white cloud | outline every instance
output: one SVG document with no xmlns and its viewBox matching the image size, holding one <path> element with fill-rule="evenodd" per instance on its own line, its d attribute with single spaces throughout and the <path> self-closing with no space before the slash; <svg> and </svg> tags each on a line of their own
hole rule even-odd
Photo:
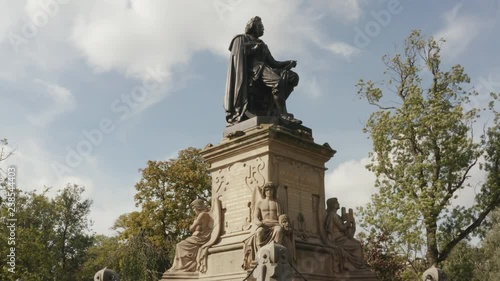
<svg viewBox="0 0 500 281">
<path fill-rule="evenodd" d="M 332 171 L 327 173 L 325 177 L 325 186 L 326 198 L 334 197 L 338 198 L 341 206 L 352 208 L 363 206 L 370 202 L 371 196 L 375 190 L 374 186 L 375 180 L 375 176 L 364 167 L 371 161 L 367 157 L 359 160 L 350 160 L 340 164 L 337 168 Z"/>
<path fill-rule="evenodd" d="M 303 88 L 303 92 L 307 95 L 313 98 L 317 98 L 321 96 L 322 96 L 322 92 L 321 88 L 318 83 L 316 78 L 314 77 L 312 78 L 301 82 Z"/>
<path fill-rule="evenodd" d="M 180 69 L 183 64 L 190 63 L 194 53 L 205 50 L 227 57 L 230 53 L 227 49 L 230 41 L 234 35 L 243 33 L 246 23 L 252 16 L 260 15 L 266 27 L 266 34 L 263 38 L 270 47 L 275 58 L 279 60 L 292 59 L 287 57 L 283 57 L 283 53 L 299 55 L 309 39 L 307 30 L 313 29 L 313 23 L 309 22 L 306 16 L 300 13 L 300 1 L 287 1 L 285 6 L 282 1 L 261 0 L 256 2 L 242 1 L 229 1 L 223 5 L 233 5 L 222 12 L 215 8 L 212 1 L 184 1 L 180 2 L 155 0 L 147 1 L 132 0 L 128 3 L 123 1 L 97 1 L 91 11 L 84 10 L 76 15 L 71 37 L 73 44 L 86 59 L 89 65 L 97 71 L 117 71 L 138 79 L 145 79 L 148 74 L 146 69 L 160 67 L 164 72 L 171 73 Z M 171 80 L 170 74 L 162 82 L 162 91 L 154 91 L 137 111 L 139 112 L 163 100 L 167 94 L 166 88 L 171 89 L 171 83 L 179 83 Z M 282 44 L 287 41 L 295 46 L 289 49 L 289 44 Z M 278 8 L 280 13 L 274 13 Z M 294 18 L 293 24 L 289 21 Z"/>
<path fill-rule="evenodd" d="M 356 21 L 361 17 L 362 11 L 360 4 L 358 0 L 330 0 L 329 3 L 330 10 L 338 17 L 344 20 L 349 22 Z"/>
<path fill-rule="evenodd" d="M 16 177 L 17 181 L 17 189 L 25 191 L 31 191 L 36 190 L 40 192 L 46 187 L 51 187 L 47 195 L 51 197 L 55 196 L 58 190 L 63 189 L 68 183 L 86 187 L 82 197 L 88 199 L 94 200 L 89 218 L 94 221 L 93 230 L 101 234 L 111 235 L 113 232 L 109 229 L 117 218 L 121 214 L 135 210 L 133 201 L 134 191 L 133 186 L 125 188 L 122 186 L 116 186 L 115 179 L 112 179 L 112 183 L 105 184 L 102 176 L 99 172 L 97 167 L 88 162 L 79 170 L 85 170 L 87 174 L 91 174 L 92 178 L 80 172 L 62 177 L 58 177 L 53 171 L 50 165 L 46 164 L 53 162 L 53 156 L 34 138 L 26 138 L 14 145 L 9 145 L 6 149 L 9 151 L 14 150 L 14 154 L 6 160 L 0 162 L 0 166 L 3 170 L 12 165 L 16 166 L 17 173 Z"/>
<path fill-rule="evenodd" d="M 352 56 L 354 56 L 360 53 L 360 49 L 357 48 L 351 45 L 344 42 L 334 42 L 325 46 L 324 48 L 334 53 L 342 56 L 348 60 L 350 60 Z"/>
<path fill-rule="evenodd" d="M 436 39 L 444 38 L 446 41 L 442 48 L 442 53 L 446 56 L 454 58 L 464 52 L 468 46 L 479 33 L 484 24 L 484 20 L 473 16 L 459 14 L 462 6 L 461 4 L 457 4 L 449 11 L 443 14 L 444 27 L 435 33 Z"/>
<path fill-rule="evenodd" d="M 55 120 L 55 118 L 64 113 L 72 111 L 76 106 L 76 102 L 71 92 L 67 89 L 59 85 L 44 81 L 40 79 L 35 79 L 34 82 L 44 87 L 44 89 L 40 92 L 42 96 L 50 101 L 50 105 L 44 110 L 40 112 L 35 115 L 30 115 L 27 117 L 29 122 L 34 126 L 43 127 Z"/>
</svg>

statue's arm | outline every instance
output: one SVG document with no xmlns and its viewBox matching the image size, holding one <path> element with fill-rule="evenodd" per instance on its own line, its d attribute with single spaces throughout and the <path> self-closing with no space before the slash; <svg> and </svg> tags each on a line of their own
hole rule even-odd
<svg viewBox="0 0 500 281">
<path fill-rule="evenodd" d="M 266 60 L 266 62 L 270 67 L 275 68 L 282 68 L 289 67 L 291 68 L 296 66 L 296 61 L 291 60 L 285 61 L 276 61 L 268 49 L 267 53 Z"/>
<path fill-rule="evenodd" d="M 261 216 L 260 202 L 256 204 L 256 207 L 254 211 L 254 221 L 257 226 L 261 226 L 263 224 L 261 218 L 262 214 Z"/>
<path fill-rule="evenodd" d="M 192 233 L 196 231 L 198 227 L 202 227 L 203 225 L 204 214 L 207 214 L 205 213 L 200 213 L 195 220 L 192 225 L 191 225 L 189 229 Z"/>
<path fill-rule="evenodd" d="M 341 219 L 340 216 L 334 214 L 333 217 L 333 219 L 334 223 L 341 232 L 345 232 L 348 228 L 348 225 L 344 224 Z"/>
</svg>

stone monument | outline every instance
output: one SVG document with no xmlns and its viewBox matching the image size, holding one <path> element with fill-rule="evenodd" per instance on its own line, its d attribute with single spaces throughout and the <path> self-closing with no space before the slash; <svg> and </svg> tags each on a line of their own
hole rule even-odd
<svg viewBox="0 0 500 281">
<path fill-rule="evenodd" d="M 162 280 L 235 280 L 307 280 L 311 281 L 328 280 L 377 280 L 374 274 L 366 269 L 360 243 L 353 238 L 356 226 L 352 210 L 347 211 L 342 207 L 341 215 L 337 214 L 340 206 L 336 198 L 329 199 L 325 208 L 325 190 L 324 186 L 325 164 L 337 152 L 326 143 L 321 145 L 314 142 L 311 128 L 306 127 L 286 109 L 286 101 L 299 80 L 298 75 L 290 69 L 297 65 L 296 61 L 276 61 L 263 41 L 259 37 L 263 35 L 264 27 L 259 17 L 254 17 L 247 24 L 245 34 L 237 35 L 231 42 L 229 49 L 231 51 L 224 103 L 227 125 L 224 131 L 222 141 L 216 145 L 207 145 L 202 153 L 210 167 L 212 179 L 212 206 L 210 211 L 199 210 L 198 217 L 191 228 L 193 235 L 177 245 L 176 260 L 173 267 L 163 275 Z M 191 261 L 184 266 L 177 266 L 182 259 Z M 266 270 L 274 270 L 279 275 L 270 275 Z"/>
</svg>

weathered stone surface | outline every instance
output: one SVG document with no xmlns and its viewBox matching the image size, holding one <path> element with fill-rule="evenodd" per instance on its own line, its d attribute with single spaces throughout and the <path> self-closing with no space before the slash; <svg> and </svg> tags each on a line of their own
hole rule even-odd
<svg viewBox="0 0 500 281">
<path fill-rule="evenodd" d="M 242 268 L 244 253 L 244 241 L 254 233 L 257 229 L 254 217 L 255 205 L 262 197 L 261 188 L 270 181 L 278 184 L 277 201 L 282 208 L 281 213 L 288 215 L 294 236 L 296 261 L 293 266 L 308 280 L 314 281 L 321 280 L 376 280 L 375 276 L 367 270 L 337 272 L 333 271 L 334 259 L 334 249 L 328 244 L 324 226 L 325 210 L 325 190 L 324 186 L 325 164 L 336 152 L 328 144 L 320 145 L 314 142 L 310 134 L 305 134 L 299 129 L 292 129 L 276 124 L 261 124 L 244 129 L 243 133 L 224 138 L 219 145 L 207 146 L 202 154 L 211 165 L 210 171 L 212 175 L 212 196 L 220 200 L 223 215 L 221 232 L 215 243 L 208 248 L 206 263 L 207 263 L 207 272 L 190 275 L 179 275 L 165 274 L 162 280 L 242 280 L 250 273 Z M 290 280 L 302 280 L 297 274 Z M 254 280 L 252 276 L 247 280 Z"/>
<path fill-rule="evenodd" d="M 114 271 L 110 269 L 104 268 L 96 273 L 94 276 L 94 281 L 119 281 L 119 275 Z"/>
</svg>

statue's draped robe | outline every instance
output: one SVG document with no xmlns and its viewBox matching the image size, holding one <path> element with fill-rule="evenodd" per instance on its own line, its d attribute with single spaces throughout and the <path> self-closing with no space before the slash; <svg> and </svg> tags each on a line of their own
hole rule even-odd
<svg viewBox="0 0 500 281">
<path fill-rule="evenodd" d="M 169 271 L 192 272 L 197 271 L 197 258 L 200 247 L 209 241 L 211 234 L 212 228 L 206 228 L 195 232 L 189 237 L 179 242 L 176 246 L 175 256 L 173 264 Z M 199 215 L 208 216 L 207 212 Z"/>
<path fill-rule="evenodd" d="M 269 88 L 269 95 L 272 93 L 278 95 L 285 101 L 298 83 L 299 77 L 294 71 L 283 69 L 291 63 L 288 61 L 281 62 L 274 59 L 265 43 L 261 40 L 251 35 L 242 34 L 234 37 L 230 44 L 229 49 L 231 52 L 227 75 L 224 103 L 224 107 L 226 114 L 226 121 L 231 124 L 246 120 L 245 112 L 253 105 L 249 105 L 249 87 L 252 82 L 260 80 L 264 85 L 260 85 Z M 274 105 L 267 109 L 266 115 L 271 115 Z M 261 44 L 261 48 L 257 50 L 252 48 L 257 44 Z"/>
<path fill-rule="evenodd" d="M 365 264 L 363 256 L 362 247 L 359 241 L 349 237 L 344 233 L 336 229 L 335 228 L 335 220 L 342 222 L 340 216 L 336 212 L 330 211 L 326 213 L 324 224 L 328 240 L 332 245 L 336 252 L 336 258 L 338 263 L 334 267 L 335 272 L 341 272 L 345 270 L 353 270 L 365 268 Z"/>
<path fill-rule="evenodd" d="M 244 257 L 243 268 L 246 269 L 250 268 L 253 261 L 255 261 L 257 252 L 259 248 L 270 243 L 272 241 L 280 245 L 283 238 L 283 230 L 281 226 L 276 223 L 273 224 L 264 224 L 258 227 L 252 235 L 244 241 Z M 258 234 L 260 238 L 257 237 Z"/>
<path fill-rule="evenodd" d="M 248 74 L 247 59 L 244 50 L 244 43 L 248 40 L 246 35 L 236 35 L 231 42 L 229 49 L 231 52 L 228 69 L 224 102 L 224 106 L 226 114 L 226 120 L 228 123 L 241 122 L 248 105 Z"/>
</svg>

